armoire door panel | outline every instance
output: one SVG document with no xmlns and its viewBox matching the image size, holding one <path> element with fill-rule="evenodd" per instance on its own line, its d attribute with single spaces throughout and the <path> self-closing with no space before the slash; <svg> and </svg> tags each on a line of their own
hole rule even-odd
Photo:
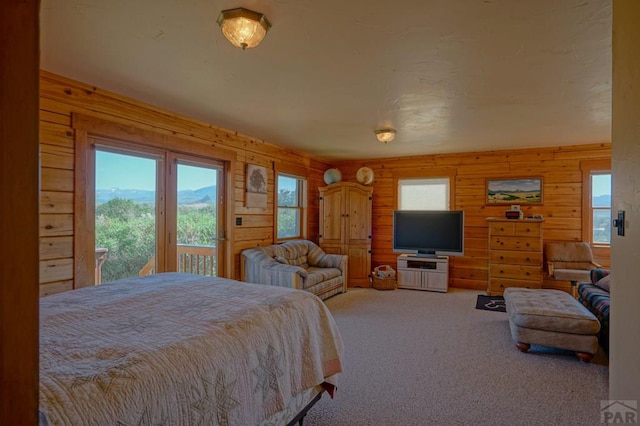
<svg viewBox="0 0 640 426">
<path fill-rule="evenodd" d="M 320 221 L 320 240 L 321 244 L 343 244 L 343 238 L 344 207 L 343 192 L 338 188 L 333 188 L 321 194 L 320 215 L 324 219 Z"/>
<path fill-rule="evenodd" d="M 348 255 L 348 286 L 370 286 L 371 258 L 372 188 L 355 183 L 346 182 L 333 184 L 319 189 L 320 195 L 320 246 L 328 253 L 339 253 Z"/>
</svg>

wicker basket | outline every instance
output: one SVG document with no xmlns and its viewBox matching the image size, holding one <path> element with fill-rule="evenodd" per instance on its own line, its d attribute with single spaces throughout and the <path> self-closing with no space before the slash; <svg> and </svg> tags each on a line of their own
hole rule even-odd
<svg viewBox="0 0 640 426">
<path fill-rule="evenodd" d="M 381 290 L 395 290 L 397 286 L 397 282 L 395 277 L 391 278 L 381 278 L 377 276 L 374 272 L 372 275 L 372 285 L 374 289 Z"/>
</svg>

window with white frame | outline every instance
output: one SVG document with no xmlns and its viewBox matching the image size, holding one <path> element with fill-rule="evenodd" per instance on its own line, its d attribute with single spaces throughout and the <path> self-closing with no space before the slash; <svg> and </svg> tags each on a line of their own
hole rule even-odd
<svg viewBox="0 0 640 426">
<path fill-rule="evenodd" d="M 277 240 L 300 238 L 304 238 L 305 210 L 306 178 L 282 173 L 277 173 L 277 195 L 276 236 Z"/>
<path fill-rule="evenodd" d="M 450 206 L 450 177 L 434 177 L 432 178 L 410 178 L 398 180 L 398 210 L 449 210 Z"/>
<path fill-rule="evenodd" d="M 590 243 L 597 245 L 610 245 L 611 239 L 611 225 L 612 221 L 611 212 L 611 172 L 590 172 L 590 194 L 591 192 L 589 212 L 590 211 L 591 234 Z"/>
</svg>

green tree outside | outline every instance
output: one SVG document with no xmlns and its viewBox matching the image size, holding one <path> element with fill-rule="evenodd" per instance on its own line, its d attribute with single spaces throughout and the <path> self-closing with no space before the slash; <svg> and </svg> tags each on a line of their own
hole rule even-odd
<svg viewBox="0 0 640 426">
<path fill-rule="evenodd" d="M 282 188 L 278 191 L 278 204 L 277 227 L 277 238 L 291 238 L 299 236 L 299 212 L 296 193 L 297 192 Z"/>
<path fill-rule="evenodd" d="M 96 206 L 95 230 L 96 234 L 96 247 L 107 248 L 107 259 L 102 268 L 103 283 L 123 278 L 139 275 L 139 271 L 151 258 L 155 253 L 156 219 L 154 205 L 146 203 L 138 203 L 129 199 L 116 198 Z M 203 207 L 186 206 L 179 206 L 178 223 L 178 241 L 182 244 L 215 246 L 215 230 L 216 216 L 215 207 L 209 204 Z"/>
</svg>

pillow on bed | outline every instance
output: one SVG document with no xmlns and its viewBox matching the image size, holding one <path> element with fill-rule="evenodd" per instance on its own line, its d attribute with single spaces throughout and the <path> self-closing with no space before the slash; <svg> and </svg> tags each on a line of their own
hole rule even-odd
<svg viewBox="0 0 640 426">
<path fill-rule="evenodd" d="M 596 286 L 608 292 L 610 292 L 611 281 L 611 275 L 606 275 L 595 283 Z"/>
</svg>

